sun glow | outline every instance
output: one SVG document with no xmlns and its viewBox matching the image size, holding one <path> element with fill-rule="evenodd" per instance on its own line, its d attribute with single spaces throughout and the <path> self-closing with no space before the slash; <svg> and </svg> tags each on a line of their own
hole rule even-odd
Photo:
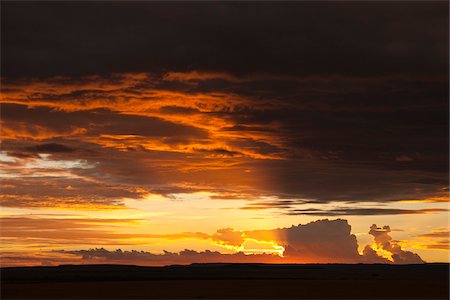
<svg viewBox="0 0 450 300">
<path fill-rule="evenodd" d="M 284 257 L 284 253 L 285 249 L 284 247 L 279 245 L 274 241 L 262 241 L 254 239 L 246 239 L 244 243 L 243 244 L 243 249 L 242 251 L 246 254 L 275 254 L 279 256 L 280 257 Z"/>
</svg>

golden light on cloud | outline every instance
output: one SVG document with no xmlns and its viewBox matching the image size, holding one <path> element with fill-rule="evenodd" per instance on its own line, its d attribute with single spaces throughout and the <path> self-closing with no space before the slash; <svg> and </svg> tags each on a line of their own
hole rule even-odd
<svg viewBox="0 0 450 300">
<path fill-rule="evenodd" d="M 92 136 L 87 132 L 87 128 L 73 128 L 65 132 L 50 132 L 46 127 L 35 126 L 32 130 L 28 124 L 8 122 L 7 126 L 2 126 L 4 131 L 2 135 L 9 139 L 26 138 L 43 139 L 55 137 L 81 138 L 86 141 L 93 142 L 108 147 L 114 147 L 125 150 L 139 145 L 149 150 L 162 151 L 175 151 L 191 153 L 197 150 L 208 150 L 222 149 L 225 156 L 235 153 L 258 159 L 282 159 L 280 155 L 269 155 L 256 152 L 250 149 L 232 147 L 226 143 L 235 139 L 248 139 L 271 144 L 282 148 L 282 141 L 275 135 L 268 131 L 262 132 L 257 129 L 236 132 L 225 128 L 232 128 L 239 125 L 230 118 L 222 117 L 224 113 L 228 114 L 254 104 L 251 99 L 246 99 L 241 96 L 232 94 L 197 94 L 165 91 L 156 89 L 152 86 L 160 80 L 148 74 L 122 74 L 117 76 L 116 84 L 103 84 L 98 77 L 87 77 L 83 79 L 84 84 L 77 83 L 71 84 L 65 79 L 56 79 L 40 83 L 22 83 L 7 85 L 8 92 L 2 95 L 1 102 L 4 103 L 25 105 L 30 108 L 41 107 L 48 107 L 55 110 L 69 112 L 89 111 L 99 109 L 107 109 L 125 115 L 132 115 L 157 118 L 172 123 L 189 126 L 206 131 L 208 136 L 203 143 L 196 144 L 186 140 L 184 144 L 168 144 L 162 137 L 159 141 L 141 136 L 124 134 L 118 135 L 104 134 Z M 79 90 L 97 91 L 87 95 L 89 102 L 85 98 L 65 97 Z M 277 124 L 271 124 L 269 128 L 277 129 Z M 48 100 L 63 97 L 64 101 Z M 258 103 L 258 108 L 263 109 L 267 107 Z M 129 93 L 130 89 L 137 90 Z"/>
<path fill-rule="evenodd" d="M 370 245 L 370 246 L 379 256 L 388 260 L 392 262 L 394 262 L 394 260 L 392 257 L 392 253 L 389 251 L 382 248 L 383 247 L 377 244 L 378 243 L 374 243 Z"/>
<path fill-rule="evenodd" d="M 428 203 L 437 202 L 449 202 L 450 200 L 449 196 L 447 195 L 445 196 L 440 196 L 430 197 L 423 199 L 417 199 L 403 200 L 399 200 L 399 202 L 408 203 L 423 203 L 430 202 Z"/>
<path fill-rule="evenodd" d="M 262 240 L 262 241 L 255 239 L 250 238 L 246 238 L 243 244 L 243 247 L 242 251 L 247 254 L 257 254 L 262 253 L 275 254 L 279 256 L 279 257 L 283 257 L 283 256 L 285 249 L 284 247 L 279 245 L 274 241 L 266 241 Z"/>
</svg>

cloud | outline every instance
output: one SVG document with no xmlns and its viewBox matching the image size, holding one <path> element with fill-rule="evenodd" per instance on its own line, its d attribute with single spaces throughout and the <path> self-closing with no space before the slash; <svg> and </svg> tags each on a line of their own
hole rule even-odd
<svg viewBox="0 0 450 300">
<path fill-rule="evenodd" d="M 40 216 L 26 217 L 20 216 L 4 217 L 0 219 L 2 230 L 1 240 L 5 243 L 19 244 L 28 249 L 36 247 L 40 249 L 56 249 L 70 245 L 90 245 L 94 246 L 100 243 L 115 245 L 136 244 L 129 240 L 124 242 L 128 238 L 133 237 L 133 235 L 115 233 L 108 226 L 130 226 L 138 224 L 141 220 L 137 219 L 117 219 L 107 218 L 103 219 L 95 218 L 83 218 L 66 215 L 60 216 L 56 215 L 54 216 L 48 215 L 46 216 Z"/>
<path fill-rule="evenodd" d="M 53 143 L 45 143 L 47 144 L 43 144 L 27 147 L 26 146 L 26 150 L 31 152 L 44 153 L 59 153 L 72 152 L 75 150 L 71 148 L 61 144 Z"/>
<path fill-rule="evenodd" d="M 49 214 L 49 215 L 17 216 L 4 217 L 0 218 L 0 223 L 2 227 L 2 234 L 0 238 L 3 242 L 8 243 L 19 244 L 27 248 L 39 247 L 41 249 L 56 249 L 70 245 L 80 245 L 95 246 L 99 244 L 108 245 L 131 245 L 138 246 L 143 243 L 147 243 L 151 244 L 155 241 L 170 241 L 191 239 L 192 240 L 208 240 L 211 238 L 208 234 L 200 232 L 184 232 L 165 234 L 133 233 L 129 229 L 146 223 L 144 219 L 132 218 L 87 218 L 82 216 Z M 118 228 L 124 229 L 121 231 L 117 231 Z"/>
<path fill-rule="evenodd" d="M 70 129 L 75 128 L 84 128 L 81 132 L 72 133 L 73 135 L 82 138 L 86 136 L 113 135 L 120 135 L 124 136 L 131 135 L 146 137 L 164 137 L 207 138 L 207 133 L 196 127 L 181 125 L 154 117 L 122 114 L 118 114 L 113 111 L 109 110 L 109 105 L 99 105 L 87 110 L 70 111 L 52 110 L 52 106 L 58 106 L 58 102 L 54 104 L 50 101 L 44 107 L 34 108 L 27 108 L 27 104 L 32 104 L 33 101 L 26 100 L 22 102 L 22 105 L 7 103 L 2 103 L 2 118 L 7 131 L 9 124 L 20 124 L 24 130 L 28 129 L 30 137 L 34 134 L 39 136 L 40 132 L 34 132 L 33 127 L 27 128 L 28 124 L 36 126 L 36 128 L 43 128 L 45 132 L 50 132 L 61 133 L 65 132 L 70 133 Z M 11 135 L 6 137 L 13 140 L 15 135 Z M 9 132 L 13 133 L 15 127 L 11 127 Z"/>
<path fill-rule="evenodd" d="M 242 249 L 245 240 L 253 239 L 259 241 L 271 242 L 284 248 L 283 255 L 284 260 L 288 262 L 303 263 L 325 263 L 329 262 L 340 263 L 356 263 L 360 262 L 371 263 L 394 263 L 398 264 L 419 263 L 423 263 L 423 260 L 416 254 L 402 249 L 400 245 L 389 236 L 390 229 L 388 225 L 380 229 L 373 224 L 369 233 L 374 236 L 374 244 L 365 246 L 362 256 L 358 251 L 358 242 L 356 236 L 351 233 L 351 227 L 346 220 L 340 219 L 332 220 L 325 219 L 316 221 L 307 224 L 269 230 L 239 231 L 229 228 L 225 229 L 212 236 L 217 240 L 223 243 Z"/>
<path fill-rule="evenodd" d="M 450 231 L 445 229 L 438 229 L 431 232 L 422 234 L 417 236 L 419 240 L 418 244 L 418 248 L 432 249 L 439 250 L 449 250 L 450 248 Z"/>
<path fill-rule="evenodd" d="M 72 4 L 46 5 L 15 3 L 3 3 L 4 8 L 8 13 L 2 22 L 7 34 L 2 35 L 2 69 L 7 77 L 93 74 L 97 72 L 103 74 L 152 70 L 174 70 L 171 76 L 187 78 L 176 74 L 187 71 L 191 77 L 214 78 L 214 74 L 232 74 L 271 73 L 287 75 L 298 74 L 350 74 L 358 76 L 392 73 L 446 74 L 448 45 L 446 3 L 432 3 L 424 5 L 411 5 L 400 3 L 393 5 L 369 5 L 357 3 L 343 7 L 335 3 L 305 5 L 301 3 L 293 5 L 269 4 L 241 6 L 234 3 L 203 3 L 187 7 L 176 7 L 151 3 L 132 3 L 107 7 L 85 4 Z M 305 34 L 298 35 L 298 28 L 309 28 Z M 366 20 L 383 20 L 380 25 Z M 208 53 L 215 53 L 214 62 L 209 58 Z M 83 23 L 78 22 L 80 14 L 84 16 Z M 192 68 L 206 71 L 191 72 Z M 118 16 L 122 22 L 114 22 Z M 264 35 L 259 31 L 265 27 Z"/>
<path fill-rule="evenodd" d="M 381 252 L 382 256 L 390 260 L 396 264 L 418 264 L 425 263 L 418 254 L 408 251 L 403 250 L 400 245 L 396 241 L 392 240 L 392 237 L 388 234 L 392 231 L 389 226 L 378 227 L 374 223 L 370 228 L 369 234 L 371 234 L 374 238 L 374 243 L 371 248 L 376 251 Z M 366 248 L 371 246 L 367 246 L 363 253 L 367 255 L 366 257 L 368 258 L 373 256 L 373 252 Z"/>
<path fill-rule="evenodd" d="M 325 216 L 337 216 L 360 215 L 390 215 L 413 214 L 421 214 L 436 213 L 448 211 L 447 209 L 432 208 L 424 209 L 403 209 L 381 208 L 344 208 L 340 209 L 327 210 L 315 209 L 294 209 L 287 213 L 293 215 L 302 215 Z"/>
<path fill-rule="evenodd" d="M 258 230 L 245 232 L 245 236 L 259 240 L 274 241 L 285 248 L 284 256 L 295 260 L 298 262 L 355 262 L 359 260 L 358 247 L 356 236 L 351 233 L 351 228 L 347 221 L 342 219 L 332 220 L 325 219 L 312 222 L 307 224 L 271 230 Z"/>
<path fill-rule="evenodd" d="M 419 235 L 418 237 L 440 238 L 444 238 L 449 237 L 450 233 L 450 231 L 440 230 L 441 231 L 436 231 L 429 233 Z"/>
<path fill-rule="evenodd" d="M 232 157 L 242 157 L 243 155 L 244 154 L 237 151 L 233 151 L 221 148 L 217 148 L 215 149 L 194 149 L 194 151 L 197 151 L 203 153 L 208 153 L 207 157 L 227 158 Z"/>
<path fill-rule="evenodd" d="M 60 251 L 60 253 L 69 254 L 80 256 L 83 262 L 96 263 L 112 263 L 148 265 L 156 266 L 178 264 L 205 263 L 233 263 L 238 262 L 242 263 L 261 262 L 281 263 L 282 259 L 278 256 L 273 254 L 252 254 L 248 255 L 241 252 L 230 254 L 225 254 L 215 251 L 204 250 L 200 252 L 192 250 L 186 249 L 177 253 L 165 251 L 163 254 L 155 254 L 150 252 L 133 250 L 129 251 L 125 251 L 118 249 L 114 251 L 110 251 L 103 248 L 94 248 L 96 249 L 67 251 Z"/>
<path fill-rule="evenodd" d="M 142 198 L 150 192 L 142 188 L 119 184 L 113 185 L 95 181 L 62 172 L 45 169 L 29 174 L 23 172 L 21 176 L 2 179 L 2 193 L 0 196 L 0 202 L 3 207 L 28 208 L 67 209 L 101 210 L 126 209 L 121 199 L 126 198 Z"/>
<path fill-rule="evenodd" d="M 386 256 L 390 254 L 383 253 L 383 252 L 379 254 L 376 252 L 380 250 L 376 248 L 376 246 L 374 250 L 370 245 L 366 245 L 363 250 L 362 254 L 363 258 L 363 262 L 367 263 L 380 264 L 387 264 L 392 263 L 392 261 L 386 257 L 382 256 L 383 254 Z"/>
</svg>

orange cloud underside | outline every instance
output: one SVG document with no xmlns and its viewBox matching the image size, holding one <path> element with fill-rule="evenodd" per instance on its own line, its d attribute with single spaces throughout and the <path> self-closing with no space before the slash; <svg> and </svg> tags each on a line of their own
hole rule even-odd
<svg viewBox="0 0 450 300">
<path fill-rule="evenodd" d="M 198 150 L 221 149 L 238 152 L 242 155 L 260 159 L 280 159 L 281 155 L 267 155 L 259 153 L 250 148 L 238 148 L 228 144 L 235 139 L 249 139 L 282 147 L 282 142 L 278 135 L 272 134 L 268 131 L 260 132 L 257 128 L 244 131 L 235 131 L 227 129 L 240 125 L 220 114 L 235 112 L 249 106 L 263 109 L 272 106 L 268 103 L 255 102 L 239 95 L 218 93 L 207 93 L 203 94 L 183 92 L 172 92 L 155 88 L 154 85 L 161 80 L 148 74 L 123 74 L 116 77 L 112 83 L 96 76 L 86 77 L 79 82 L 73 82 L 63 78 L 58 78 L 43 82 L 23 82 L 12 84 L 5 84 L 1 102 L 26 105 L 31 108 L 36 107 L 49 107 L 55 110 L 70 112 L 100 109 L 108 109 L 120 114 L 154 117 L 174 123 L 198 128 L 207 132 L 208 138 L 201 144 L 190 143 L 173 146 L 166 143 L 162 140 L 147 139 L 137 135 L 117 135 L 85 136 L 86 128 L 74 128 L 66 132 L 52 132 L 45 128 L 30 127 L 26 124 L 13 124 L 9 123 L 2 126 L 2 135 L 4 139 L 16 139 L 25 138 L 42 139 L 62 136 L 70 138 L 82 138 L 88 141 L 98 143 L 103 146 L 114 147 L 121 149 L 141 145 L 149 150 L 191 152 Z M 76 92 L 81 91 L 87 91 L 83 97 L 77 97 Z M 278 124 L 270 124 L 268 128 L 278 129 Z"/>
</svg>

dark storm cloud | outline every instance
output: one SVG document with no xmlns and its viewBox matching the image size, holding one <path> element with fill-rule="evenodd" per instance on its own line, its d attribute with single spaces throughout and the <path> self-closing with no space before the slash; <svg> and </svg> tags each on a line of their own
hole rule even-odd
<svg viewBox="0 0 450 300">
<path fill-rule="evenodd" d="M 382 98 L 378 101 L 377 105 L 393 111 L 378 111 L 368 108 L 371 104 L 366 102 L 364 92 L 357 95 L 348 96 L 348 99 L 361 103 L 356 106 L 351 106 L 353 111 L 335 111 L 311 110 L 302 108 L 254 110 L 239 111 L 229 116 L 244 126 L 254 124 L 261 126 L 267 125 L 273 122 L 282 122 L 284 134 L 289 135 L 288 145 L 296 149 L 310 149 L 309 154 L 322 158 L 337 161 L 342 160 L 359 162 L 365 164 L 376 164 L 381 167 L 418 169 L 425 168 L 447 173 L 448 169 L 447 158 L 448 142 L 448 104 L 445 99 L 447 92 L 443 91 L 439 100 L 435 105 L 428 103 L 428 97 L 421 97 L 421 108 L 412 106 L 411 98 L 404 94 L 403 99 L 395 98 L 401 106 L 397 107 L 390 101 Z M 291 157 L 301 156 L 305 152 L 299 151 L 290 153 Z M 337 109 L 342 108 L 341 104 L 337 103 L 333 106 Z M 327 101 L 335 99 L 331 94 Z M 357 107 L 366 104 L 366 109 Z M 397 159 L 406 156 L 407 160 Z M 317 100 L 317 104 L 324 103 Z M 239 126 L 236 131 L 242 130 Z"/>
<path fill-rule="evenodd" d="M 394 170 L 385 168 L 381 168 L 377 165 L 367 165 L 363 163 L 342 160 L 338 162 L 313 158 L 309 159 L 294 159 L 282 161 L 265 161 L 253 167 L 264 176 L 265 189 L 269 191 L 276 191 L 280 198 L 294 198 L 299 199 L 299 204 L 309 201 L 325 202 L 336 201 L 344 202 L 351 201 L 371 201 L 388 202 L 402 200 L 426 199 L 436 195 L 447 196 L 445 189 L 448 185 L 447 183 L 425 184 L 418 184 L 414 182 L 425 173 L 448 181 L 448 175 L 444 173 L 439 173 L 428 171 L 412 171 L 406 167 Z"/>
<path fill-rule="evenodd" d="M 427 75 L 447 75 L 448 57 L 448 2 L 403 2 L 387 3 L 381 2 L 315 3 L 309 2 L 257 3 L 173 3 L 147 2 L 133 3 L 117 2 L 106 5 L 101 2 L 45 2 L 3 2 L 2 4 L 2 76 L 9 77 L 96 74 L 108 74 L 112 72 L 124 72 L 178 70 L 182 71 L 195 69 L 228 71 L 237 75 L 256 73 L 296 74 L 338 74 L 362 76 L 381 74 L 409 73 Z"/>
</svg>

